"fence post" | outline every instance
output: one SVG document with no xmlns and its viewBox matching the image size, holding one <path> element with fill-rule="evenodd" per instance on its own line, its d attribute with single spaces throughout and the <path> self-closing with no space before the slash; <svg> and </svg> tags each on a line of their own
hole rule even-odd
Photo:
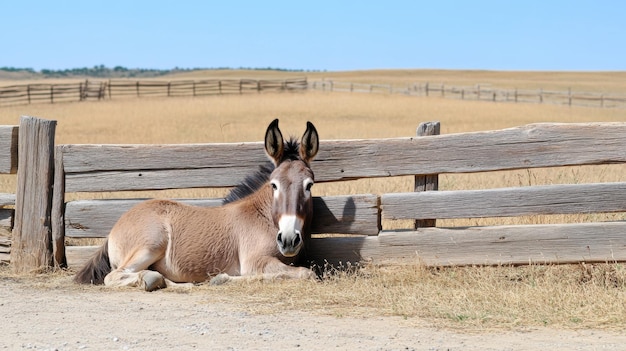
<svg viewBox="0 0 626 351">
<path fill-rule="evenodd" d="M 415 180 L 414 191 L 418 192 L 421 191 L 433 191 L 438 190 L 438 174 L 430 174 L 428 175 L 419 175 L 415 176 Z M 440 122 L 435 121 L 433 122 L 424 122 L 419 125 L 416 132 L 418 137 L 426 136 L 439 135 L 440 133 Z M 436 219 L 423 219 L 415 221 L 415 229 L 423 227 L 436 227 Z"/>
<path fill-rule="evenodd" d="M 516 104 L 518 101 L 518 90 L 519 89 L 515 88 L 514 96 Z"/>
<path fill-rule="evenodd" d="M 27 85 L 27 92 L 28 100 L 28 104 L 31 104 L 31 96 L 30 89 L 31 89 L 30 85 L 31 84 Z"/>
<path fill-rule="evenodd" d="M 111 88 L 111 79 L 109 79 L 108 84 L 109 99 L 112 99 Z"/>
<path fill-rule="evenodd" d="M 170 97 L 171 82 L 168 81 L 167 88 L 167 96 Z"/>
<path fill-rule="evenodd" d="M 568 103 L 571 108 L 572 102 L 572 98 L 571 87 L 569 87 L 568 90 Z"/>
<path fill-rule="evenodd" d="M 140 95 L 140 84 L 138 80 L 136 83 L 136 89 L 137 97 L 141 96 Z"/>
<path fill-rule="evenodd" d="M 428 97 L 429 95 L 429 82 L 426 82 L 425 87 L 425 96 Z"/>
<path fill-rule="evenodd" d="M 100 84 L 98 100 L 102 100 L 105 99 L 106 89 L 106 82 L 100 82 Z"/>
<path fill-rule="evenodd" d="M 601 107 L 604 107 L 604 94 L 601 94 L 600 100 L 601 102 Z"/>
<path fill-rule="evenodd" d="M 67 267 L 67 262 L 65 250 L 65 219 L 64 215 L 65 211 L 65 174 L 63 166 L 63 146 L 55 146 L 54 167 L 54 187 L 51 212 L 52 240 L 52 251 L 55 265 L 58 267 L 65 268 Z"/>
<path fill-rule="evenodd" d="M 51 85 L 50 88 L 50 94 L 51 104 L 55 103 L 54 102 L 53 100 L 54 92 L 54 85 Z"/>
<path fill-rule="evenodd" d="M 540 88 L 539 93 L 539 97 L 540 101 L 539 102 L 540 104 L 543 103 L 543 88 Z"/>
<path fill-rule="evenodd" d="M 53 153 L 56 121 L 45 120 L 25 116 L 20 119 L 18 150 L 19 157 L 18 164 L 18 182 L 16 191 L 15 220 L 11 253 L 11 261 L 15 272 L 25 272 L 37 269 L 52 267 L 53 263 L 51 235 L 51 213 L 54 172 L 54 157 Z"/>
<path fill-rule="evenodd" d="M 196 83 L 194 80 L 192 84 L 193 95 L 195 98 L 196 94 Z"/>
</svg>

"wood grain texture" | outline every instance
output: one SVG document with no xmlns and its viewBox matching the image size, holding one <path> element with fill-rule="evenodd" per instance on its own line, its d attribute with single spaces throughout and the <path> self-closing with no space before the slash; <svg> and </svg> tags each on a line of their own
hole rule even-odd
<svg viewBox="0 0 626 351">
<path fill-rule="evenodd" d="M 15 194 L 5 193 L 0 193 L 0 206 L 15 206 L 16 196 Z"/>
<path fill-rule="evenodd" d="M 65 206 L 65 174 L 63 168 L 63 153 L 61 152 L 59 147 L 55 147 L 55 155 L 54 186 L 54 190 L 52 198 L 51 223 L 53 251 L 54 264 L 58 267 L 64 268 L 67 267 L 67 260 L 65 254 Z"/>
<path fill-rule="evenodd" d="M 506 217 L 530 215 L 617 212 L 626 212 L 626 182 L 613 183 L 572 184 L 491 189 L 485 190 L 447 191 L 408 193 L 396 193 L 384 194 L 381 198 L 383 219 L 459 218 Z"/>
<path fill-rule="evenodd" d="M 531 225 L 453 228 L 424 228 L 414 231 L 383 231 L 376 237 L 323 238 L 314 240 L 312 247 L 312 257 L 316 262 L 361 261 L 383 262 L 387 260 L 408 259 L 434 266 L 459 265 L 488 265 L 511 264 L 549 263 L 600 262 L 626 261 L 626 222 L 608 222 L 553 225 Z"/>
<path fill-rule="evenodd" d="M 380 229 L 378 206 L 378 196 L 366 195 L 333 196 L 320 198 L 314 196 L 314 221 L 311 228 L 313 233 L 333 233 L 377 235 Z M 106 237 L 112 227 L 122 214 L 146 199 L 122 199 L 118 200 L 82 200 L 67 202 L 65 209 L 65 236 L 70 237 Z M 196 206 L 211 207 L 221 205 L 223 199 L 182 199 L 181 202 Z"/>
<path fill-rule="evenodd" d="M 605 262 L 626 261 L 626 222 L 607 222 L 558 225 L 532 225 L 456 228 L 452 229 L 436 228 L 424 228 L 414 231 L 401 232 L 395 231 L 383 232 L 378 236 L 313 238 L 309 252 L 310 257 L 315 264 L 322 265 L 326 262 L 335 265 L 342 263 L 372 262 L 379 263 L 396 260 L 410 260 L 432 266 L 471 265 L 527 264 L 591 262 Z M 67 247 L 69 266 L 79 266 L 95 252 L 98 247 Z"/>
<path fill-rule="evenodd" d="M 19 126 L 0 126 L 0 173 L 9 174 L 13 174 L 17 172 L 18 160 L 18 148 Z"/>
<path fill-rule="evenodd" d="M 24 272 L 52 265 L 51 234 L 50 215 L 51 215 L 53 183 L 54 157 L 53 152 L 56 121 L 43 120 L 31 117 L 21 117 L 19 131 L 19 150 L 18 181 L 16 193 L 15 216 L 15 224 L 12 239 L 11 262 L 16 272 Z"/>
<path fill-rule="evenodd" d="M 318 182 L 377 177 L 477 172 L 499 170 L 572 165 L 626 163 L 626 123 L 586 123 L 581 124 L 535 124 L 502 130 L 423 137 L 384 139 L 320 141 L 320 153 L 311 164 Z M 108 191 L 194 187 L 219 187 L 236 185 L 247 175 L 253 172 L 266 161 L 261 143 L 234 143 L 228 144 L 148 145 L 62 145 L 67 191 Z"/>
<path fill-rule="evenodd" d="M 433 191 L 438 190 L 438 174 L 432 174 L 428 175 L 418 175 L 414 176 L 414 192 Z M 424 122 L 419 125 L 416 131 L 416 135 L 419 137 L 436 135 L 440 135 L 440 122 Z M 436 227 L 436 219 L 435 217 L 427 219 L 415 219 L 414 226 L 415 229 L 423 227 Z"/>
</svg>

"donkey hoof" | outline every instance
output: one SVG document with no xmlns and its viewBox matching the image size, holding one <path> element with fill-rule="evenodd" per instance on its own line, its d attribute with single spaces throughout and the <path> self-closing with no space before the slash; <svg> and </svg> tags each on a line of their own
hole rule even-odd
<svg viewBox="0 0 626 351">
<path fill-rule="evenodd" d="M 221 273 L 214 277 L 210 280 L 210 285 L 221 285 L 231 280 L 230 276 L 229 275 L 225 273 Z"/>
<path fill-rule="evenodd" d="M 167 285 L 164 277 L 160 273 L 153 271 L 145 271 L 141 276 L 141 282 L 142 286 L 146 291 L 150 292 L 159 289 L 165 288 Z"/>
</svg>

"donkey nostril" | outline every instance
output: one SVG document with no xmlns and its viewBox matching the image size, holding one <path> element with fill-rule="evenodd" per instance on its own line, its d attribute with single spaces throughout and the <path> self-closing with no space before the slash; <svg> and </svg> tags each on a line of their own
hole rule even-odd
<svg viewBox="0 0 626 351">
<path fill-rule="evenodd" d="M 293 242 L 293 246 L 296 247 L 300 244 L 301 240 L 301 234 L 298 232 L 297 232 Z"/>
<path fill-rule="evenodd" d="M 281 244 L 282 244 L 282 234 L 280 231 L 277 236 L 277 242 Z"/>
</svg>

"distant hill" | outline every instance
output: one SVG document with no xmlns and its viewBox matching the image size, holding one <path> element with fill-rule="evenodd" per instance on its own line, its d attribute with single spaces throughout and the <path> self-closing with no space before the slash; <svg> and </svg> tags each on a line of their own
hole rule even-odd
<svg viewBox="0 0 626 351">
<path fill-rule="evenodd" d="M 217 68 L 178 68 L 163 70 L 158 69 L 128 68 L 120 66 L 110 68 L 100 64 L 99 66 L 58 70 L 44 69 L 38 71 L 28 68 L 0 67 L 0 79 L 12 80 L 25 79 L 50 78 L 76 78 L 85 77 L 108 78 L 146 78 L 157 77 L 175 73 L 190 72 L 204 70 L 236 70 L 232 68 L 223 67 Z M 245 69 L 248 70 L 269 70 L 287 72 L 303 72 L 303 70 L 289 70 L 269 67 L 267 68 L 237 68 L 237 70 Z"/>
</svg>

